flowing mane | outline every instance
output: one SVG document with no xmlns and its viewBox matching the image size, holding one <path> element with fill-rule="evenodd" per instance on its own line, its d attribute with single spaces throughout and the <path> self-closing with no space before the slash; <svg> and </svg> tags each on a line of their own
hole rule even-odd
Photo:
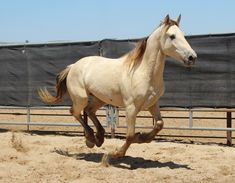
<svg viewBox="0 0 235 183">
<path fill-rule="evenodd" d="M 144 54 L 147 44 L 147 39 L 149 38 L 145 38 L 143 39 L 138 42 L 136 47 L 128 53 L 127 52 L 127 57 L 126 62 L 127 62 L 129 67 L 132 68 L 141 60 Z"/>
<path fill-rule="evenodd" d="M 149 38 L 146 38 L 142 39 L 138 42 L 136 47 L 128 53 L 127 54 L 126 62 L 130 68 L 132 68 L 138 64 L 141 60 L 143 56 L 146 49 L 147 43 L 147 39 Z M 158 27 L 162 26 L 164 23 L 167 27 L 168 26 L 166 30 L 167 31 L 171 26 L 175 25 L 179 27 L 179 23 L 178 22 L 171 19 L 166 19 L 168 20 L 164 19 L 166 20 L 162 21 Z"/>
</svg>

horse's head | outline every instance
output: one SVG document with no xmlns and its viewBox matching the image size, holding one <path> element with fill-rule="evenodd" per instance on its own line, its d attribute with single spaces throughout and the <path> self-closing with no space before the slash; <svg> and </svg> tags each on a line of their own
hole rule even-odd
<svg viewBox="0 0 235 183">
<path fill-rule="evenodd" d="M 177 60 L 182 61 L 184 62 L 185 66 L 189 67 L 193 65 L 194 64 L 197 57 L 197 55 L 186 40 L 183 33 L 179 28 L 179 24 L 181 16 L 178 17 L 176 21 L 170 19 L 169 15 L 167 15 L 162 23 L 161 22 L 162 29 L 164 32 L 163 36 L 161 36 L 161 46 L 163 53 Z"/>
</svg>

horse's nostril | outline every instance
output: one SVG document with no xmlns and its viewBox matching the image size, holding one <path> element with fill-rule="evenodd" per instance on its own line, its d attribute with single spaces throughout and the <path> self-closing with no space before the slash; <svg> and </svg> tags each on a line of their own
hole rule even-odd
<svg viewBox="0 0 235 183">
<path fill-rule="evenodd" d="M 193 56 L 189 56 L 188 59 L 189 61 L 193 61 L 194 59 L 194 57 Z"/>
</svg>

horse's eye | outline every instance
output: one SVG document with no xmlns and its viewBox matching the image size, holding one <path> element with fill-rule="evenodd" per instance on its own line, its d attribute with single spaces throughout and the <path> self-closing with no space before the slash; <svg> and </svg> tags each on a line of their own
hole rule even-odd
<svg viewBox="0 0 235 183">
<path fill-rule="evenodd" d="M 173 40 L 176 38 L 174 34 L 172 34 L 171 36 L 170 34 L 170 39 Z"/>
</svg>

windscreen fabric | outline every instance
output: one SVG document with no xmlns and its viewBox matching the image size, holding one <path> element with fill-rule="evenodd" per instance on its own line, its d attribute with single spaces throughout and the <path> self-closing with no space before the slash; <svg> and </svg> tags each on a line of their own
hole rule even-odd
<svg viewBox="0 0 235 183">
<path fill-rule="evenodd" d="M 56 75 L 68 65 L 73 63 L 86 56 L 98 55 L 111 58 L 117 58 L 125 54 L 135 47 L 138 39 L 132 40 L 105 40 L 94 42 L 45 44 L 6 46 L 0 46 L 0 106 L 48 106 L 38 98 L 37 90 L 41 87 L 47 87 L 51 93 L 55 93 L 55 87 Z M 212 35 L 190 36 L 186 37 L 188 41 L 197 54 L 198 58 L 195 65 L 190 69 L 184 67 L 182 63 L 169 58 L 167 58 L 164 74 L 165 86 L 165 94 L 160 100 L 160 106 L 177 107 L 235 107 L 235 34 L 221 34 L 219 35 Z M 62 104 L 58 105 L 70 105 L 71 102 L 67 96 Z"/>
</svg>

